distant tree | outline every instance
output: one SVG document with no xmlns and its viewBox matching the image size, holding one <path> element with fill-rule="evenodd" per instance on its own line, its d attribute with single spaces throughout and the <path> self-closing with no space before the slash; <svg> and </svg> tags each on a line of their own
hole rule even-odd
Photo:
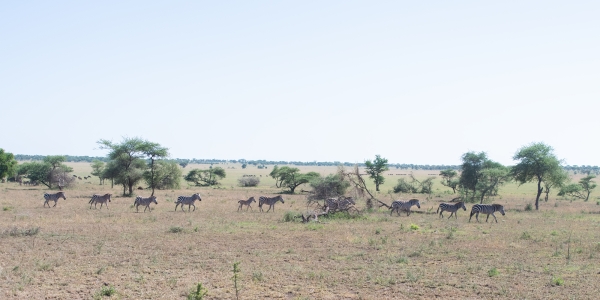
<svg viewBox="0 0 600 300">
<path fill-rule="evenodd" d="M 148 170 L 144 173 L 144 177 L 146 181 L 149 185 L 152 190 L 151 196 L 154 196 L 155 189 L 157 185 L 158 180 L 156 172 L 157 165 L 156 163 L 157 159 L 165 158 L 169 156 L 168 148 L 163 147 L 159 144 L 146 141 L 142 146 L 142 151 L 143 153 L 149 161 L 148 164 Z"/>
<path fill-rule="evenodd" d="M 169 189 L 176 189 L 180 188 L 180 184 L 182 176 L 182 171 L 177 163 L 173 161 L 159 160 L 155 163 L 153 179 L 152 174 L 148 170 L 144 174 L 144 179 L 149 186 L 151 186 L 153 181 L 155 187 L 160 190 Z"/>
<path fill-rule="evenodd" d="M 366 172 L 369 176 L 374 182 L 376 187 L 376 191 L 379 191 L 379 186 L 385 182 L 385 179 L 382 175 L 382 173 L 390 169 L 388 167 L 388 160 L 384 158 L 377 154 L 375 159 L 372 163 L 370 160 L 365 161 Z"/>
<path fill-rule="evenodd" d="M 498 194 L 498 188 L 511 180 L 510 169 L 504 166 L 497 162 L 489 161 L 482 170 L 476 187 L 477 195 L 480 200 L 481 205 L 486 197 L 495 196 Z"/>
<path fill-rule="evenodd" d="M 242 177 L 238 179 L 238 185 L 244 187 L 253 187 L 258 186 L 258 185 L 260 182 L 260 178 L 259 178 L 255 176 L 249 176 L 245 177 Z"/>
<path fill-rule="evenodd" d="M 561 171 L 561 163 L 553 153 L 553 148 L 543 143 L 534 143 L 523 147 L 513 156 L 513 160 L 520 161 L 512 168 L 511 173 L 514 179 L 521 184 L 533 181 L 537 181 L 537 193 L 535 203 L 536 210 L 539 210 L 539 199 L 543 191 L 542 184 L 545 179 L 549 179 L 554 174 Z"/>
<path fill-rule="evenodd" d="M 133 188 L 138 182 L 144 178 L 144 173 L 147 169 L 150 173 L 152 193 L 153 194 L 156 183 L 156 179 L 154 175 L 155 171 L 155 160 L 168 156 L 168 149 L 163 147 L 156 143 L 151 142 L 138 138 L 124 138 L 122 142 L 119 144 L 106 140 L 97 141 L 101 149 L 106 149 L 110 150 L 108 157 L 112 163 L 110 171 L 112 178 L 115 183 L 123 185 L 123 194 L 127 195 L 128 188 L 128 195 L 133 195 Z M 147 165 L 145 160 L 149 160 Z"/>
<path fill-rule="evenodd" d="M 244 165 L 243 163 L 241 167 L 243 168 L 241 169 L 245 169 L 247 166 L 247 165 L 245 162 Z"/>
<path fill-rule="evenodd" d="M 222 179 L 226 177 L 226 173 L 224 169 L 220 167 L 211 167 L 207 170 L 193 169 L 184 178 L 186 181 L 194 183 L 197 186 L 210 186 L 219 184 L 218 180 Z"/>
<path fill-rule="evenodd" d="M 589 201 L 589 196 L 593 189 L 597 188 L 597 184 L 591 180 L 597 176 L 593 175 L 589 175 L 579 180 L 579 184 L 569 184 L 563 187 L 558 194 L 560 196 L 569 196 L 581 199 L 585 201 Z"/>
<path fill-rule="evenodd" d="M 566 183 L 569 179 L 568 172 L 562 169 L 557 169 L 546 177 L 543 181 L 543 185 L 545 197 L 544 199 L 546 203 L 549 199 L 549 194 L 552 188 L 556 187 L 560 190 Z"/>
<path fill-rule="evenodd" d="M 104 180 L 103 174 L 105 167 L 105 163 L 99 160 L 95 159 L 92 163 L 91 165 L 93 172 L 92 170 L 91 175 L 93 175 L 99 177 L 99 184 L 102 185 Z"/>
<path fill-rule="evenodd" d="M 422 181 L 416 179 L 412 173 L 410 174 L 411 182 L 408 181 L 404 178 L 400 178 L 397 183 L 393 189 L 394 193 L 414 193 L 431 194 L 433 190 L 433 186 L 435 177 L 429 177 Z"/>
<path fill-rule="evenodd" d="M 346 191 L 350 186 L 350 182 L 346 181 L 340 174 L 331 174 L 325 177 L 320 176 L 312 179 L 309 183 L 312 188 L 312 193 L 308 197 L 309 200 L 324 200 L 328 198 L 337 197 L 345 195 Z"/>
<path fill-rule="evenodd" d="M 269 176 L 273 177 L 276 182 L 276 187 L 281 188 L 288 188 L 290 193 L 293 194 L 298 186 L 308 183 L 312 180 L 319 177 L 321 174 L 314 172 L 310 172 L 303 175 L 298 168 L 291 168 L 287 166 L 279 167 L 275 166 L 271 172 Z"/>
<path fill-rule="evenodd" d="M 187 160 L 179 162 L 179 165 L 183 168 L 184 168 L 189 164 L 189 160 Z"/>
<path fill-rule="evenodd" d="M 43 162 L 27 162 L 20 165 L 18 172 L 29 178 L 33 182 L 38 182 L 46 186 L 50 189 L 57 187 L 60 189 L 70 186 L 74 181 L 73 177 L 68 174 L 73 171 L 72 168 L 63 164 L 67 159 L 63 156 L 48 156 L 44 158 Z"/>
<path fill-rule="evenodd" d="M 458 188 L 459 184 L 459 180 L 457 177 L 458 173 L 454 170 L 452 169 L 448 169 L 446 170 L 440 171 L 440 176 L 442 177 L 441 184 L 452 189 L 454 194 L 455 192 L 456 194 L 456 189 Z"/>
<path fill-rule="evenodd" d="M 459 179 L 459 188 L 461 195 L 465 200 L 473 202 L 479 199 L 481 204 L 486 197 L 497 195 L 498 187 L 509 181 L 510 177 L 509 169 L 499 163 L 490 160 L 485 152 L 466 152 L 462 157 L 461 173 Z"/>
<path fill-rule="evenodd" d="M 15 173 L 18 162 L 15 159 L 13 154 L 11 153 L 5 152 L 4 149 L 0 148 L 0 179 L 3 179 L 7 177 L 13 176 Z"/>
</svg>

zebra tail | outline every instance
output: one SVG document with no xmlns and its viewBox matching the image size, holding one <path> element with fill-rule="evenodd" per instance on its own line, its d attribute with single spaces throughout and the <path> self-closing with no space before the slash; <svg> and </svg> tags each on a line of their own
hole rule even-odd
<svg viewBox="0 0 600 300">
<path fill-rule="evenodd" d="M 436 213 L 436 214 L 440 212 L 439 211 L 441 207 L 439 205 L 437 210 Z"/>
</svg>

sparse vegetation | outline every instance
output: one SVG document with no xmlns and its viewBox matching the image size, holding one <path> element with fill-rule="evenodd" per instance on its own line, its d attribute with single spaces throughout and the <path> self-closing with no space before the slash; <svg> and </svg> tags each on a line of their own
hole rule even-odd
<svg viewBox="0 0 600 300">
<path fill-rule="evenodd" d="M 187 300 L 200 300 L 204 299 L 204 297 L 208 292 L 201 283 L 197 283 L 196 286 L 196 288 L 189 292 L 188 297 L 187 295 Z"/>
</svg>

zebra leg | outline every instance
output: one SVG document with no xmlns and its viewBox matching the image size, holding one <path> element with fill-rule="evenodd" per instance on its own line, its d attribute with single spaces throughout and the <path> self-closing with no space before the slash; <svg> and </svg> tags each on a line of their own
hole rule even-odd
<svg viewBox="0 0 600 300">
<path fill-rule="evenodd" d="M 240 203 L 238 207 L 238 210 L 237 210 L 239 213 L 240 209 L 242 209 L 242 204 Z"/>
<path fill-rule="evenodd" d="M 476 218 L 477 222 L 480 222 L 478 219 L 479 212 L 476 212 Z"/>
<path fill-rule="evenodd" d="M 249 208 L 253 210 L 251 206 L 250 207 L 250 203 L 249 205 L 248 203 L 246 211 L 248 211 Z"/>
<path fill-rule="evenodd" d="M 493 216 L 496 222 L 496 224 L 497 222 L 498 224 L 497 219 L 494 214 L 495 213 L 490 214 Z"/>
<path fill-rule="evenodd" d="M 176 211 L 179 204 L 180 203 L 176 203 L 176 206 L 175 211 Z"/>
<path fill-rule="evenodd" d="M 470 214 L 469 222 L 470 222 L 472 217 L 474 214 L 472 211 Z"/>
<path fill-rule="evenodd" d="M 59 200 L 55 200 L 55 203 L 53 207 L 55 207 L 57 205 L 57 201 Z"/>
<path fill-rule="evenodd" d="M 454 213 L 455 212 L 451 212 L 450 216 L 447 218 L 450 219 L 451 217 Z"/>
<path fill-rule="evenodd" d="M 443 218 L 443 210 L 441 210 L 441 212 L 439 214 L 439 218 Z"/>
<path fill-rule="evenodd" d="M 490 214 L 487 214 L 486 222 L 487 224 Z"/>
</svg>

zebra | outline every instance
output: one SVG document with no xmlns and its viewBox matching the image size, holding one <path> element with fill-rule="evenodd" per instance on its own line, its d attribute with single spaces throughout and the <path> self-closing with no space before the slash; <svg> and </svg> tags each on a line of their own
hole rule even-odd
<svg viewBox="0 0 600 300">
<path fill-rule="evenodd" d="M 403 201 L 397 200 L 392 202 L 390 215 L 392 215 L 393 211 L 396 210 L 397 214 L 398 215 L 399 215 L 399 211 L 405 211 L 407 212 L 407 216 L 409 216 L 411 212 L 410 208 L 414 205 L 416 205 L 420 210 L 420 204 L 418 199 L 412 199 L 408 201 Z"/>
<path fill-rule="evenodd" d="M 498 204 L 484 205 L 486 204 L 477 204 L 472 207 L 472 209 L 470 215 L 469 222 L 470 222 L 473 215 L 475 214 L 476 215 L 476 219 L 479 223 L 478 217 L 479 213 L 486 214 L 487 214 L 486 222 L 489 222 L 488 221 L 490 214 L 493 216 L 496 221 L 496 223 L 498 223 L 494 213 L 499 211 L 504 217 L 505 214 L 504 209 L 502 205 Z"/>
<path fill-rule="evenodd" d="M 238 212 L 245 204 L 247 207 L 246 212 L 248 209 L 248 208 L 252 209 L 251 204 L 252 202 L 256 202 L 255 198 L 253 197 L 251 197 L 247 200 L 239 200 L 238 203 L 239 203 Z"/>
<path fill-rule="evenodd" d="M 351 206 L 355 205 L 355 201 L 350 197 L 343 197 L 343 199 L 329 198 L 325 200 L 325 206 L 331 208 L 329 209 L 333 211 L 340 210 L 346 210 Z"/>
<path fill-rule="evenodd" d="M 197 200 L 201 201 L 201 197 L 200 197 L 199 193 L 196 193 L 189 197 L 185 196 L 180 196 L 177 198 L 175 212 L 177 208 L 181 203 L 181 210 L 184 211 L 183 206 L 187 204 L 188 206 L 188 211 L 190 211 L 192 205 L 193 207 L 194 205 L 194 212 L 196 208 L 195 204 L 193 203 Z"/>
<path fill-rule="evenodd" d="M 270 198 L 268 197 L 263 196 L 259 197 L 259 206 L 261 213 L 263 210 L 262 205 L 265 204 L 269 205 L 269 209 L 266 211 L 269 212 L 272 207 L 274 212 L 274 206 L 278 201 L 282 201 L 280 202 L 284 203 L 284 201 L 280 194 L 278 196 Z"/>
<path fill-rule="evenodd" d="M 465 212 L 466 210 L 466 206 L 465 208 L 464 202 L 460 202 L 453 204 L 445 203 L 441 203 L 438 208 L 438 211 L 435 213 L 439 212 L 440 217 L 443 218 L 443 211 L 447 211 L 452 213 L 451 214 L 448 218 L 449 219 L 454 213 L 456 220 L 457 218 L 457 212 L 461 207 Z"/>
<path fill-rule="evenodd" d="M 145 198 L 138 196 L 137 196 L 134 202 L 134 204 L 136 207 L 136 211 L 139 212 L 138 206 L 142 205 L 145 206 L 144 213 L 148 208 L 151 213 L 151 211 L 150 204 L 153 203 L 157 204 L 156 197 L 154 196 L 148 197 L 150 198 Z"/>
<path fill-rule="evenodd" d="M 106 194 L 102 196 L 103 195 L 94 194 L 89 202 L 90 204 L 90 210 L 93 203 L 95 208 L 96 206 L 97 208 L 97 203 L 101 203 L 101 209 L 103 204 L 105 204 L 108 210 L 107 200 L 109 202 L 111 202 L 111 194 Z"/>
<path fill-rule="evenodd" d="M 53 194 L 45 193 L 44 196 L 45 201 L 44 204 L 44 208 L 47 203 L 50 208 L 50 204 L 48 202 L 51 200 L 55 202 L 54 207 L 57 205 L 57 202 L 59 198 L 63 198 L 65 201 L 66 199 L 64 192 L 60 192 Z"/>
</svg>

